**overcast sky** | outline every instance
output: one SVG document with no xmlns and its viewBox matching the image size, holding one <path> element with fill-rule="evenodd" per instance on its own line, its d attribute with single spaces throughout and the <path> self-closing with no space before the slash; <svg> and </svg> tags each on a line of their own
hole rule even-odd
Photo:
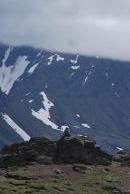
<svg viewBox="0 0 130 194">
<path fill-rule="evenodd" d="M 49 49 L 70 52 L 78 53 L 88 55 L 97 55 L 120 59 L 130 60 L 130 0 L 0 0 L 0 41 L 7 43 L 21 45 L 31 45 L 37 47 L 41 47 Z"/>
</svg>

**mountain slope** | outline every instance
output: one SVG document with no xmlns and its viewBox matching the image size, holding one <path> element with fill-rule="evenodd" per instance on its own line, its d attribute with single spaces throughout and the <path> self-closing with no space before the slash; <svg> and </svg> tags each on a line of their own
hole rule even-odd
<svg viewBox="0 0 130 194">
<path fill-rule="evenodd" d="M 108 150 L 113 151 L 118 147 L 122 147 L 130 151 L 130 100 L 130 63 L 99 58 L 100 57 L 89 57 L 58 53 L 27 47 L 11 47 L 1 44 L 0 49 L 0 106 L 0 144 L 1 146 L 7 143 L 17 142 L 30 136 L 45 136 L 53 139 L 58 138 L 63 130 L 65 125 L 69 125 L 73 134 L 83 134 L 88 135 L 96 139 L 98 143 Z"/>
</svg>

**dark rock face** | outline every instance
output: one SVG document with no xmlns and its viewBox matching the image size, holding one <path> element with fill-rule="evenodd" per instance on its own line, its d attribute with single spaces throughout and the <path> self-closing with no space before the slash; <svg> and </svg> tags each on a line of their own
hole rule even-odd
<svg viewBox="0 0 130 194">
<path fill-rule="evenodd" d="M 89 164 L 101 164 L 108 165 L 110 164 L 112 159 L 111 155 L 107 154 L 106 152 L 102 151 L 100 147 L 96 145 L 96 142 L 83 137 L 77 138 L 67 138 L 69 137 L 62 139 L 57 142 L 57 146 L 56 161 L 60 162 L 69 163 L 76 163 L 74 162 Z"/>
<path fill-rule="evenodd" d="M 2 150 L 0 160 L 0 166 L 3 167 L 13 166 L 16 165 L 21 166 L 31 164 L 34 162 L 41 164 L 63 163 L 73 163 L 94 164 L 98 164 L 107 165 L 111 164 L 112 158 L 112 156 L 103 151 L 102 151 L 100 147 L 97 147 L 95 142 L 82 137 L 78 138 L 79 137 L 70 138 L 62 138 L 58 141 L 57 142 L 49 140 L 45 138 L 33 138 L 28 142 L 23 143 L 19 144 L 15 144 L 11 146 L 7 146 Z"/>
</svg>

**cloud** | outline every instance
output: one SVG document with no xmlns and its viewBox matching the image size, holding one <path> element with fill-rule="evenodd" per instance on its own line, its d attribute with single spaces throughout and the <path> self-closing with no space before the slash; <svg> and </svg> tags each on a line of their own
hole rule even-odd
<svg viewBox="0 0 130 194">
<path fill-rule="evenodd" d="M 19 45 L 31 45 L 37 47 L 41 47 L 53 50 L 57 50 L 61 51 L 78 53 L 88 55 L 98 55 L 106 57 L 128 60 L 130 60 L 130 0 L 111 0 L 107 1 L 103 0 L 38 0 L 5 0 L 0 2 L 0 41 L 2 42 Z"/>
</svg>

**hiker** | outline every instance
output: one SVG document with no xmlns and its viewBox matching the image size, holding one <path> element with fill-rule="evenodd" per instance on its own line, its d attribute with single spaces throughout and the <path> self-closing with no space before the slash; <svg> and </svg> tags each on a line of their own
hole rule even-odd
<svg viewBox="0 0 130 194">
<path fill-rule="evenodd" d="M 69 127 L 66 127 L 66 129 L 64 131 L 62 138 L 69 137 L 71 136 Z"/>
</svg>

